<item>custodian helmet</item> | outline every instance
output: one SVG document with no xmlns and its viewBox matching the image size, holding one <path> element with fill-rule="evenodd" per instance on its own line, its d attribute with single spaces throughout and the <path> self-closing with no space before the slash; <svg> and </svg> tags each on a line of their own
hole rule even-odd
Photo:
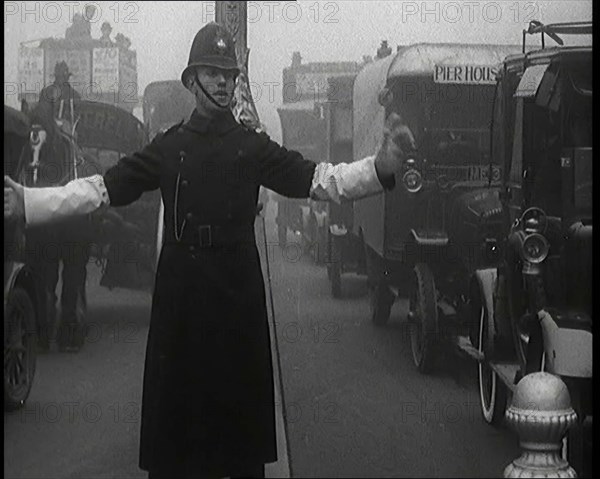
<svg viewBox="0 0 600 479">
<path fill-rule="evenodd" d="M 189 56 L 188 65 L 182 73 L 181 80 L 185 87 L 187 77 L 191 70 L 197 66 L 210 66 L 234 71 L 239 73 L 236 56 L 234 39 L 227 29 L 218 23 L 211 22 L 200 29 L 196 35 L 193 41 Z"/>
</svg>

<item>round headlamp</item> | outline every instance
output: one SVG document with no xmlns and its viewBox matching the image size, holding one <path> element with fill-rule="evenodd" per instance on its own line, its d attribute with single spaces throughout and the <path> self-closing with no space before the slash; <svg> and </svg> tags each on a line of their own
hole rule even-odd
<svg viewBox="0 0 600 479">
<path fill-rule="evenodd" d="M 538 264 L 544 261 L 548 255 L 549 251 L 549 245 L 545 237 L 538 233 L 533 233 L 528 235 L 527 235 L 523 241 L 521 251 L 524 260 L 534 264 Z"/>
<path fill-rule="evenodd" d="M 545 213 L 542 209 L 535 207 L 531 207 L 526 210 L 522 215 L 521 220 L 523 227 L 524 232 L 529 234 L 532 233 L 537 233 L 541 234 L 545 232 L 546 227 L 547 223 L 547 218 Z"/>
<path fill-rule="evenodd" d="M 404 185 L 408 192 L 412 193 L 416 193 L 422 189 L 423 183 L 421 174 L 415 169 L 410 169 L 404 173 L 402 180 Z"/>
</svg>

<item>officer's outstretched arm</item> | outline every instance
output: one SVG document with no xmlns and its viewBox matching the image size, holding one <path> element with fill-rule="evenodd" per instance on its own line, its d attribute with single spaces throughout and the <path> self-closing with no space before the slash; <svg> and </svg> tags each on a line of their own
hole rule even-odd
<svg viewBox="0 0 600 479">
<path fill-rule="evenodd" d="M 359 199 L 380 193 L 385 189 L 392 189 L 395 185 L 394 173 L 400 169 L 409 152 L 415 150 L 414 137 L 398 115 L 392 114 L 388 117 L 381 147 L 375 155 L 353 162 L 334 164 L 324 162 L 316 164 L 303 158 L 298 152 L 290 151 L 269 140 L 262 150 L 260 169 L 261 184 L 285 196 L 292 197 L 310 197 L 316 200 L 340 202 Z"/>
<path fill-rule="evenodd" d="M 25 219 L 26 225 L 37 225 L 59 221 L 66 218 L 91 213 L 102 207 L 127 205 L 138 199 L 142 193 L 159 187 L 160 166 L 162 157 L 156 140 L 141 151 L 122 158 L 103 175 L 96 175 L 71 181 L 66 186 L 42 188 L 22 188 L 22 208 L 11 208 L 6 202 L 14 202 L 15 195 L 10 190 L 16 191 L 15 187 L 8 187 L 8 193 L 5 179 L 5 218 Z"/>
</svg>

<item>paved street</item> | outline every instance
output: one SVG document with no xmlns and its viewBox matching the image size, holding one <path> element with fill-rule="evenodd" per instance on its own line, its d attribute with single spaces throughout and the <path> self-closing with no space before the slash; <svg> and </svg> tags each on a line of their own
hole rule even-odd
<svg viewBox="0 0 600 479">
<path fill-rule="evenodd" d="M 284 251 L 276 245 L 272 203 L 267 209 L 267 228 L 277 333 L 282 370 L 284 403 L 287 414 L 287 446 L 282 422 L 279 426 L 281 462 L 266 469 L 268 477 L 286 476 L 288 464 L 294 477 L 499 477 L 507 464 L 519 454 L 516 439 L 509 431 L 486 426 L 480 418 L 474 364 L 446 358 L 443 370 L 430 377 L 421 376 L 413 366 L 405 320 L 405 303 L 396 303 L 389 326 L 377 329 L 369 322 L 365 279 L 352 275 L 343 276 L 344 299 L 335 300 L 330 297 L 325 267 L 316 266 L 297 246 L 291 233 Z M 91 264 L 89 283 L 89 333 L 84 349 L 78 354 L 63 354 L 54 351 L 40 356 L 33 390 L 25 410 L 5 414 L 5 478 L 143 478 L 147 475 L 137 468 L 142 370 L 150 309 L 149 294 L 106 290 L 97 286 L 100 272 Z"/>
</svg>

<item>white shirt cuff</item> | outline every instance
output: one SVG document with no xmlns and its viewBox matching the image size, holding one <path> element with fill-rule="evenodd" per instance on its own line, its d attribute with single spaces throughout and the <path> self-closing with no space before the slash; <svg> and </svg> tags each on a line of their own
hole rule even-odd
<svg viewBox="0 0 600 479">
<path fill-rule="evenodd" d="M 356 200 L 383 192 L 384 188 L 379 180 L 375 167 L 375 156 L 369 156 L 361 160 L 350 163 L 340 163 L 335 165 L 325 162 L 317 164 L 310 191 L 310 197 L 315 200 L 326 201 L 333 201 L 340 203 L 345 200 Z"/>
<path fill-rule="evenodd" d="M 89 214 L 101 207 L 111 205 L 102 175 L 94 175 L 89 177 L 74 180 L 63 186 L 59 187 L 35 188 L 24 188 L 24 202 L 26 226 L 33 226 L 58 221 L 69 217 Z"/>
</svg>

